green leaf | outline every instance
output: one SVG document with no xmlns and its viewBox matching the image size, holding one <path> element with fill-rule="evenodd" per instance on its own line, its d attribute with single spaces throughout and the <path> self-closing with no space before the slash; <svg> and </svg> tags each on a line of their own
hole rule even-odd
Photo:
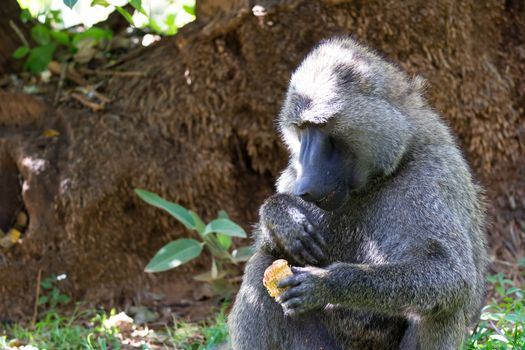
<svg viewBox="0 0 525 350">
<path fill-rule="evenodd" d="M 42 280 L 40 284 L 43 289 L 51 289 L 53 286 L 53 281 L 55 281 L 51 278 L 47 278 L 43 280 Z"/>
<path fill-rule="evenodd" d="M 194 6 L 188 5 L 183 5 L 183 9 L 189 14 L 193 16 L 195 16 L 195 6 L 193 5 Z"/>
<path fill-rule="evenodd" d="M 250 246 L 244 246 L 246 247 L 241 247 L 237 249 L 236 249 L 232 252 L 232 256 L 233 260 L 235 263 L 248 261 L 253 254 L 253 248 Z"/>
<path fill-rule="evenodd" d="M 76 4 L 78 0 L 63 0 L 63 3 L 71 9 L 72 9 L 75 4 Z"/>
<path fill-rule="evenodd" d="M 203 236 L 203 238 L 204 242 L 211 252 L 213 256 L 220 258 L 220 259 L 225 258 L 229 258 L 229 254 L 228 252 L 221 244 L 218 240 L 215 234 L 207 234 Z"/>
<path fill-rule="evenodd" d="M 220 245 L 226 250 L 227 250 L 231 247 L 232 243 L 232 239 L 230 236 L 218 233 L 217 235 L 217 239 Z"/>
<path fill-rule="evenodd" d="M 200 236 L 204 236 L 205 226 L 204 222 L 201 219 L 196 213 L 190 210 L 191 211 L 189 211 L 193 218 L 195 223 L 195 228 L 199 234 Z"/>
<path fill-rule="evenodd" d="M 47 69 L 48 65 L 51 61 L 56 48 L 53 43 L 41 46 L 32 49 L 24 66 L 25 69 L 33 73 L 39 73 Z"/>
<path fill-rule="evenodd" d="M 222 219 L 229 219 L 229 217 L 225 210 L 220 210 L 218 213 L 217 218 Z"/>
<path fill-rule="evenodd" d="M 489 338 L 493 340 L 498 340 L 505 343 L 509 343 L 509 340 L 505 337 L 502 335 L 498 334 L 494 334 L 489 337 Z"/>
<path fill-rule="evenodd" d="M 178 29 L 178 28 L 175 23 L 176 15 L 177 14 L 168 14 L 166 18 L 165 23 L 168 28 L 165 34 L 168 35 L 173 35 L 177 33 Z"/>
<path fill-rule="evenodd" d="M 160 272 L 175 268 L 199 256 L 204 246 L 199 242 L 193 239 L 179 239 L 169 243 L 159 250 L 157 253 L 148 264 L 145 269 L 146 272 Z"/>
<path fill-rule="evenodd" d="M 92 7 L 96 5 L 99 5 L 105 7 L 111 6 L 111 4 L 105 0 L 92 0 L 91 4 L 89 5 Z"/>
<path fill-rule="evenodd" d="M 142 8 L 142 1 L 140 0 L 129 0 L 130 5 L 134 7 L 134 8 L 138 10 L 138 9 Z"/>
<path fill-rule="evenodd" d="M 119 6 L 116 6 L 115 9 L 127 20 L 130 25 L 134 26 L 134 22 L 132 16 L 128 11 L 123 8 Z"/>
<path fill-rule="evenodd" d="M 220 233 L 226 235 L 234 237 L 239 237 L 246 238 L 246 233 L 243 228 L 228 219 L 215 219 L 207 225 L 205 230 L 205 234 L 208 234 L 212 232 Z"/>
<path fill-rule="evenodd" d="M 96 27 L 91 27 L 91 28 L 83 32 L 78 33 L 74 35 L 72 40 L 72 44 L 76 47 L 79 42 L 86 38 L 92 38 L 96 40 L 97 41 L 101 41 L 105 39 L 107 40 L 111 40 L 113 36 L 112 32 L 111 31 Z"/>
<path fill-rule="evenodd" d="M 196 229 L 196 225 L 194 219 L 192 215 L 188 210 L 181 206 L 175 203 L 170 202 L 151 192 L 139 189 L 135 189 L 135 191 L 140 198 L 149 204 L 155 207 L 162 209 L 166 211 L 182 223 L 186 228 L 191 229 Z"/>
<path fill-rule="evenodd" d="M 59 296 L 58 294 L 57 301 L 58 303 L 65 304 L 70 303 L 68 302 L 72 299 L 70 297 L 64 294 L 60 294 Z"/>
<path fill-rule="evenodd" d="M 42 24 L 38 24 L 31 28 L 31 35 L 35 42 L 39 44 L 40 45 L 45 45 L 50 43 L 51 38 L 50 33 L 50 29 L 46 26 Z"/>
<path fill-rule="evenodd" d="M 26 46 L 22 46 L 18 48 L 17 48 L 13 54 L 12 57 L 16 59 L 19 59 L 25 57 L 30 51 L 30 49 Z"/>
<path fill-rule="evenodd" d="M 47 303 L 49 299 L 47 296 L 40 296 L 38 299 L 38 305 L 42 305 Z"/>
<path fill-rule="evenodd" d="M 20 15 L 20 19 L 23 23 L 27 23 L 29 21 L 33 18 L 30 11 L 26 8 L 27 9 L 22 9 Z"/>
<path fill-rule="evenodd" d="M 54 40 L 60 44 L 66 46 L 70 46 L 70 40 L 69 36 L 66 32 L 58 31 L 51 31 L 51 35 Z"/>
<path fill-rule="evenodd" d="M 142 1 L 140 0 L 129 0 L 129 3 L 133 8 L 147 17 L 151 19 L 147 12 L 146 12 L 142 6 Z"/>
</svg>

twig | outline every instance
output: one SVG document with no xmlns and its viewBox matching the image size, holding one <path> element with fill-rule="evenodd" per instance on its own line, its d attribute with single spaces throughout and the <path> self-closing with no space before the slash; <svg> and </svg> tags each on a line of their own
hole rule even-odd
<svg viewBox="0 0 525 350">
<path fill-rule="evenodd" d="M 53 105 L 56 106 L 58 103 L 62 90 L 67 71 L 68 65 L 68 63 L 63 63 L 61 69 L 60 76 L 56 93 Z"/>
<path fill-rule="evenodd" d="M 72 93 L 71 96 L 85 106 L 86 106 L 92 109 L 93 113 L 94 112 L 104 109 L 104 105 L 95 103 L 88 100 L 83 96 L 80 94 L 76 93 Z"/>
<path fill-rule="evenodd" d="M 36 294 L 32 319 L 32 323 L 31 323 L 33 327 L 35 326 L 38 312 L 38 302 L 40 294 L 40 288 L 42 272 L 42 268 L 41 267 L 38 271 L 37 277 Z"/>
<path fill-rule="evenodd" d="M 493 259 L 493 262 L 496 263 L 508 266 L 515 267 L 517 268 L 518 267 L 517 262 L 509 262 L 497 259 Z"/>
<path fill-rule="evenodd" d="M 87 86 L 89 87 L 79 87 L 75 88 L 75 91 L 77 91 L 89 97 L 94 96 L 100 100 L 103 104 L 108 104 L 112 102 L 112 100 L 96 90 L 96 87 L 92 86 Z"/>
<path fill-rule="evenodd" d="M 27 47 L 29 47 L 29 43 L 21 31 L 18 27 L 14 22 L 13 20 L 10 20 L 9 23 L 11 27 L 15 32 L 20 39 L 24 44 Z"/>
<path fill-rule="evenodd" d="M 100 70 L 96 70 L 82 69 L 81 72 L 85 74 L 92 74 L 102 76 L 107 76 L 128 77 L 145 77 L 146 73 L 145 72 L 133 71 L 116 71 Z"/>
</svg>

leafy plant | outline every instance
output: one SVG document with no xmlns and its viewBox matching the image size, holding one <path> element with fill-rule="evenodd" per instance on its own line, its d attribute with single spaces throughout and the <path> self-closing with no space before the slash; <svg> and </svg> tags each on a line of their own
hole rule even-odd
<svg viewBox="0 0 525 350">
<path fill-rule="evenodd" d="M 525 315 L 524 292 L 523 288 L 515 287 L 512 281 L 508 279 L 502 274 L 498 274 L 489 277 L 488 281 L 493 284 L 496 295 L 489 304 L 482 309 L 482 313 L 479 324 L 471 336 L 464 345 L 464 349 L 472 350 L 477 349 L 497 350 L 510 349 L 525 349 Z"/>
<path fill-rule="evenodd" d="M 194 212 L 186 209 L 178 204 L 170 202 L 153 193 L 139 189 L 134 190 L 140 198 L 151 205 L 166 211 L 189 229 L 197 232 L 200 240 L 188 238 L 178 239 L 169 243 L 159 250 L 146 267 L 146 272 L 160 272 L 175 268 L 194 259 L 200 255 L 205 247 L 209 250 L 212 256 L 212 264 L 209 272 L 196 276 L 195 279 L 202 281 L 210 281 L 221 280 L 226 276 L 227 272 L 223 265 L 227 263 L 235 264 L 247 261 L 252 254 L 252 248 L 247 246 L 235 249 L 230 252 L 232 245 L 232 237 L 246 238 L 246 232 L 238 225 L 229 219 L 225 211 L 220 211 L 217 218 L 205 225 L 202 219 Z"/>
<path fill-rule="evenodd" d="M 0 336 L 0 349 L 9 349 L 18 348 L 10 346 L 11 342 L 25 344 L 29 346 L 19 348 L 34 349 L 55 349 L 59 350 L 80 349 L 92 350 L 97 349 L 103 350 L 110 349 L 119 349 L 122 347 L 117 336 L 118 330 L 106 327 L 104 323 L 108 316 L 105 312 L 97 310 L 89 310 L 81 312 L 76 310 L 69 316 L 64 316 L 60 314 L 55 310 L 48 310 L 38 322 L 33 327 L 27 328 L 19 324 L 6 327 L 4 330 L 11 340 L 7 342 L 8 336 Z"/>
<path fill-rule="evenodd" d="M 112 36 L 111 31 L 102 29 L 97 27 L 93 27 L 85 31 L 76 33 L 71 33 L 66 30 L 56 30 L 52 29 L 52 23 L 60 21 L 60 15 L 55 11 L 48 11 L 46 14 L 46 19 L 45 23 L 36 23 L 31 29 L 31 36 L 36 45 L 35 47 L 30 47 L 29 43 L 24 39 L 26 43 L 14 51 L 13 57 L 17 59 L 21 59 L 27 56 L 23 69 L 35 74 L 46 70 L 49 64 L 55 56 L 58 48 L 63 48 L 64 54 L 63 60 L 68 60 L 71 56 L 81 54 L 102 42 L 106 40 L 111 40 Z M 23 11 L 21 17 L 27 21 L 27 12 Z"/>
<path fill-rule="evenodd" d="M 61 275 L 60 278 L 54 275 L 53 275 L 41 281 L 40 285 L 44 293 L 39 296 L 38 303 L 40 305 L 46 306 L 48 309 L 52 310 L 56 309 L 60 305 L 64 305 L 70 302 L 71 298 L 66 295 L 61 293 L 57 285 L 64 275 Z"/>
</svg>

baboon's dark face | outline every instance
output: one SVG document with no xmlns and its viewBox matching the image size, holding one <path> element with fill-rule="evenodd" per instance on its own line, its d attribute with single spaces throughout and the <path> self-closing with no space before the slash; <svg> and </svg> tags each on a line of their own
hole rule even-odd
<svg viewBox="0 0 525 350">
<path fill-rule="evenodd" d="M 300 148 L 297 167 L 298 172 L 293 191 L 295 195 L 299 196 L 304 200 L 313 203 L 323 210 L 335 210 L 343 205 L 350 191 L 357 186 L 354 180 L 353 164 L 349 158 L 348 153 L 337 140 L 336 138 L 332 136 L 328 129 L 315 125 L 308 125 L 298 129 L 300 144 Z"/>
<path fill-rule="evenodd" d="M 293 193 L 325 210 L 334 210 L 342 206 L 348 198 L 375 178 L 391 174 L 400 162 L 408 146 L 412 131 L 409 121 L 402 111 L 384 95 L 393 88 L 386 87 L 383 77 L 385 68 L 392 75 L 394 69 L 356 46 L 329 44 L 321 46 L 308 55 L 292 76 L 284 104 L 279 117 L 280 132 L 290 151 L 289 167 L 280 178 L 278 184 L 279 191 Z"/>
</svg>

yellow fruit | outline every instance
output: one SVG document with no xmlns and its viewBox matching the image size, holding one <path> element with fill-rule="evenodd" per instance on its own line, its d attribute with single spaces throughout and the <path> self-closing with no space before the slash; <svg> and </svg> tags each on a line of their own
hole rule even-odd
<svg viewBox="0 0 525 350">
<path fill-rule="evenodd" d="M 8 233 L 7 235 L 12 243 L 17 243 L 21 235 L 21 232 L 16 229 L 12 228 Z"/>
<path fill-rule="evenodd" d="M 277 285 L 281 280 L 285 278 L 294 275 L 287 261 L 283 259 L 280 259 L 275 261 L 265 270 L 263 280 L 263 284 L 267 289 L 270 295 L 274 298 L 276 298 L 284 292 L 287 288 L 278 288 Z"/>
<path fill-rule="evenodd" d="M 17 243 L 21 235 L 20 231 L 17 231 L 19 230 L 12 228 L 14 229 L 10 229 L 8 233 L 3 236 L 0 236 L 0 247 L 7 249 L 11 248 L 13 245 Z"/>
</svg>

